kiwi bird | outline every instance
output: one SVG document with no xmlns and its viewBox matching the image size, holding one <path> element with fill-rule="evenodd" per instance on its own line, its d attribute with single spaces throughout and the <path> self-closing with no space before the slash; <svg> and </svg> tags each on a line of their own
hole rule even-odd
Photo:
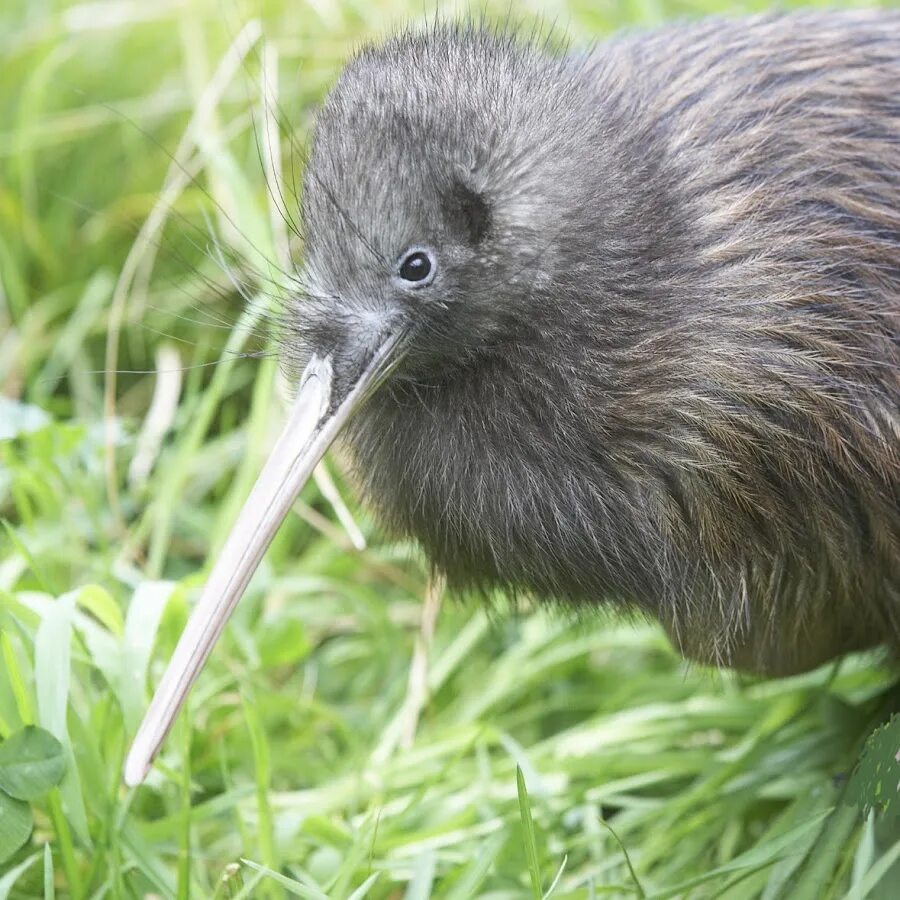
<svg viewBox="0 0 900 900">
<path fill-rule="evenodd" d="M 579 607 L 613 603 L 661 621 L 678 650 L 691 659 L 771 675 L 802 672 L 846 651 L 900 644 L 900 12 L 810 12 L 689 24 L 618 36 L 587 51 L 564 51 L 486 27 L 440 24 L 361 49 L 341 74 L 319 113 L 303 180 L 304 290 L 285 306 L 284 357 L 299 389 L 290 419 L 215 566 L 125 764 L 127 781 L 139 781 L 275 530 L 319 458 L 340 431 L 362 492 L 388 531 L 416 539 L 452 588 L 476 592 L 495 588 Z"/>
</svg>

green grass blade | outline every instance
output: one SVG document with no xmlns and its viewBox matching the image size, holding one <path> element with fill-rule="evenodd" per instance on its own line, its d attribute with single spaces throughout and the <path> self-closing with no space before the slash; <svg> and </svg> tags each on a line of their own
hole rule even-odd
<svg viewBox="0 0 900 900">
<path fill-rule="evenodd" d="M 459 873 L 458 879 L 445 894 L 445 900 L 470 900 L 478 895 L 479 890 L 507 841 L 507 835 L 501 832 L 493 835 L 486 841 L 476 857 Z"/>
<path fill-rule="evenodd" d="M 329 900 L 328 896 L 318 888 L 284 876 L 266 867 L 242 858 L 242 863 L 257 871 L 262 873 L 268 878 L 284 888 L 290 895 L 305 898 L 305 900 Z"/>
<path fill-rule="evenodd" d="M 623 854 L 628 870 L 631 879 L 633 883 L 638 896 L 641 900 L 645 900 L 646 894 L 640 880 L 637 876 L 627 849 L 619 836 L 609 823 L 601 819 L 600 824 L 610 833 Z"/>
<path fill-rule="evenodd" d="M 428 900 L 432 895 L 432 889 L 435 877 L 436 859 L 433 851 L 427 851 L 418 857 L 414 866 L 413 874 L 404 896 L 404 900 Z"/>
<path fill-rule="evenodd" d="M 49 844 L 45 844 L 44 849 L 43 858 L 44 900 L 55 900 L 55 879 L 52 855 Z"/>
<path fill-rule="evenodd" d="M 868 870 L 858 883 L 852 887 L 846 896 L 846 900 L 865 900 L 865 898 L 870 897 L 875 889 L 892 869 L 896 869 L 900 856 L 900 839 L 884 852 Z M 897 871 L 894 871 L 892 882 L 896 888 L 897 882 Z M 887 890 L 892 890 L 888 884 Z"/>
<path fill-rule="evenodd" d="M 537 900 L 541 900 L 543 894 L 541 882 L 541 873 L 534 826 L 528 794 L 523 773 L 521 767 L 517 766 L 516 770 L 517 792 L 523 843 L 526 856 L 531 884 L 532 896 Z"/>
</svg>

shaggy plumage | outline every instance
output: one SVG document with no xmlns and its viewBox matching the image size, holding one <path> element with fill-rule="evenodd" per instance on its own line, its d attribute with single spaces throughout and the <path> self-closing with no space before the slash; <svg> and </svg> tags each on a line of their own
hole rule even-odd
<svg viewBox="0 0 900 900">
<path fill-rule="evenodd" d="M 418 540 L 457 589 L 501 588 L 574 604 L 620 603 L 659 619 L 687 656 L 771 674 L 800 671 L 849 650 L 900 639 L 900 12 L 804 13 L 686 25 L 619 37 L 583 53 L 562 53 L 491 30 L 443 25 L 365 48 L 349 63 L 321 110 L 303 186 L 308 294 L 290 307 L 285 328 L 286 354 L 295 364 L 324 347 L 349 371 L 389 326 L 406 332 L 407 356 L 353 420 L 346 435 L 362 487 L 387 529 Z M 438 268 L 433 283 L 417 291 L 398 288 L 395 263 L 408 247 L 430 248 Z"/>
</svg>

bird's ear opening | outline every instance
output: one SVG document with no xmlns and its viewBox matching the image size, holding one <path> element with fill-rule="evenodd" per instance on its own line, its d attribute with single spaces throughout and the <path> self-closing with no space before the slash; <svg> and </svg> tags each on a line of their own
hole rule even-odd
<svg viewBox="0 0 900 900">
<path fill-rule="evenodd" d="M 492 222 L 491 205 L 484 195 L 461 180 L 456 179 L 445 193 L 443 198 L 447 220 L 453 228 L 460 232 L 466 241 L 474 246 L 483 240 L 490 230 Z"/>
</svg>

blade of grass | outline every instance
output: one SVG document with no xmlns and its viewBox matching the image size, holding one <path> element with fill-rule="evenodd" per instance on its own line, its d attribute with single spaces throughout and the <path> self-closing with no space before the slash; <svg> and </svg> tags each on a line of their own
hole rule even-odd
<svg viewBox="0 0 900 900">
<path fill-rule="evenodd" d="M 568 859 L 565 855 L 550 885 L 544 894 L 542 900 L 549 900 L 553 895 L 557 886 L 559 883 L 565 870 Z"/>
<path fill-rule="evenodd" d="M 273 824 L 269 796 L 271 772 L 271 765 L 268 741 L 261 719 L 256 700 L 245 691 L 241 697 L 241 707 L 250 737 L 256 777 L 256 794 L 258 821 L 257 836 L 259 850 L 263 866 L 270 870 L 277 870 L 278 864 L 275 846 Z M 264 893 L 275 900 L 278 896 L 272 884 L 264 884 Z"/>
<path fill-rule="evenodd" d="M 521 767 L 517 765 L 516 770 L 517 793 L 523 841 L 531 884 L 532 896 L 537 900 L 542 900 L 543 893 L 542 889 L 540 867 L 535 835 L 535 831 L 525 779 Z"/>
<path fill-rule="evenodd" d="M 376 882 L 382 873 L 376 872 L 371 875 L 356 889 L 348 896 L 347 900 L 363 900 L 367 895 L 369 890 Z"/>
<path fill-rule="evenodd" d="M 46 611 L 35 638 L 35 684 L 40 724 L 61 742 L 66 756 L 66 772 L 59 788 L 54 788 L 48 795 L 47 803 L 59 841 L 61 854 L 71 896 L 75 900 L 83 896 L 83 885 L 72 834 L 73 830 L 84 844 L 90 845 L 88 822 L 66 721 L 71 673 L 71 648 L 72 620 L 77 592 L 71 592 L 58 598 Z"/>
<path fill-rule="evenodd" d="M 329 900 L 328 896 L 318 888 L 284 876 L 266 867 L 253 862 L 247 859 L 242 859 L 241 863 L 261 873 L 281 886 L 290 894 L 311 900 Z"/>
<path fill-rule="evenodd" d="M 15 698 L 18 714 L 23 725 L 29 725 L 34 724 L 35 718 L 31 700 L 18 664 L 13 646 L 8 634 L 4 631 L 0 631 L 0 646 L 7 675 Z"/>
<path fill-rule="evenodd" d="M 846 896 L 846 900 L 865 900 L 891 870 L 900 860 L 900 841 L 897 841 L 883 854 L 876 861 L 857 884 L 853 886 Z M 893 883 L 896 888 L 896 879 Z M 891 890 L 890 885 L 887 890 Z"/>
<path fill-rule="evenodd" d="M 52 856 L 49 843 L 44 845 L 43 861 L 44 900 L 55 900 L 55 879 Z"/>
<path fill-rule="evenodd" d="M 858 809 L 852 806 L 838 805 L 829 814 L 803 865 L 785 887 L 782 896 L 787 900 L 818 900 L 826 895 L 826 887 L 841 858 L 849 844 L 850 836 L 860 825 L 860 814 Z"/>
<path fill-rule="evenodd" d="M 419 856 L 414 865 L 413 873 L 404 896 L 404 900 L 427 900 L 431 897 L 435 874 L 436 860 L 434 851 L 426 851 Z"/>
<path fill-rule="evenodd" d="M 0 900 L 7 900 L 16 883 L 33 865 L 42 855 L 38 852 L 27 858 L 1 875 L 0 876 Z"/>
<path fill-rule="evenodd" d="M 607 821 L 601 818 L 600 823 L 612 836 L 622 852 L 632 881 L 634 883 L 635 889 L 640 900 L 645 900 L 646 894 L 640 880 L 637 876 L 627 849 L 617 833 Z"/>
<path fill-rule="evenodd" d="M 475 858 L 460 872 L 458 879 L 445 895 L 445 900 L 467 900 L 478 895 L 478 891 L 507 841 L 507 835 L 503 832 L 498 832 L 487 839 Z"/>
<path fill-rule="evenodd" d="M 179 831 L 180 839 L 177 880 L 177 900 L 190 900 L 191 892 L 192 848 L 191 836 L 192 814 L 191 791 L 191 735 L 192 731 L 188 716 L 183 716 L 180 725 L 180 732 L 182 749 L 179 788 L 181 810 Z"/>
</svg>

